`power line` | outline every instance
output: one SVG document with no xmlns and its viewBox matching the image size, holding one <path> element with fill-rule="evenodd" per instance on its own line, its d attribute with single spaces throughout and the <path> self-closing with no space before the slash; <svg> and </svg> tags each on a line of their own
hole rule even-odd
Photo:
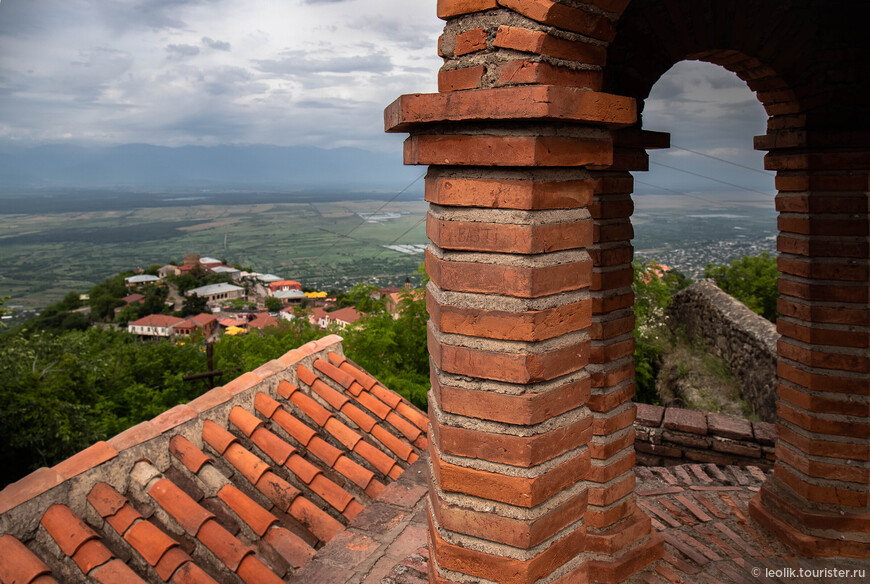
<svg viewBox="0 0 870 584">
<path fill-rule="evenodd" d="M 383 254 L 384 250 L 389 248 L 389 246 L 393 245 L 397 242 L 403 237 L 409 233 L 418 226 L 424 221 L 426 220 L 427 215 L 423 214 L 425 215 L 417 222 L 387 245 L 382 247 L 381 251 L 372 258 L 373 259 L 379 258 L 381 254 Z"/>
<path fill-rule="evenodd" d="M 747 188 L 743 186 L 713 178 L 708 176 L 661 163 L 650 161 L 650 164 L 667 168 L 680 172 L 712 181 L 745 191 L 759 194 L 773 198 L 772 194 L 765 192 Z"/>
<path fill-rule="evenodd" d="M 656 185 L 635 179 L 635 183 L 670 192 L 674 194 L 703 201 L 715 205 L 723 207 L 731 207 L 740 206 L 733 203 L 721 203 L 713 200 L 698 196 L 689 194 L 671 189 L 669 188 Z"/>
<path fill-rule="evenodd" d="M 725 159 L 687 148 L 671 144 L 671 147 L 698 155 L 748 170 L 767 176 L 771 176 L 768 171 L 761 170 Z"/>
<path fill-rule="evenodd" d="M 404 193 L 425 176 L 426 171 L 424 171 L 411 182 L 382 205 L 373 213 L 370 215 L 375 215 L 378 213 Z M 344 234 L 336 234 L 344 238 L 348 237 L 357 229 L 366 223 L 366 219 L 361 217 L 360 223 L 353 227 L 351 230 Z M 336 242 L 327 248 L 311 261 L 312 263 L 320 260 L 324 255 L 336 248 L 337 242 Z"/>
</svg>

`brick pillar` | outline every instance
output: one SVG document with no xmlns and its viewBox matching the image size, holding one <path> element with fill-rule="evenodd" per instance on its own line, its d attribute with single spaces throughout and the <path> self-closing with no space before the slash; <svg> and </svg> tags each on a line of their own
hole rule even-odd
<svg viewBox="0 0 870 584">
<path fill-rule="evenodd" d="M 779 171 L 777 178 L 780 237 L 778 241 L 780 278 L 778 368 L 779 379 L 776 460 L 774 475 L 750 504 L 751 515 L 802 555 L 870 557 L 870 350 L 870 183 L 870 156 L 865 152 L 811 148 L 814 136 L 792 132 L 791 139 L 801 139 L 802 151 L 774 150 L 766 156 L 766 168 Z M 768 136 L 757 139 L 763 149 L 784 143 L 782 137 Z M 848 136 L 836 138 L 836 146 L 848 146 Z"/>
<path fill-rule="evenodd" d="M 403 96 L 386 111 L 387 129 L 412 132 L 405 146 L 405 163 L 431 165 L 426 181 L 426 198 L 431 204 L 426 228 L 432 243 L 427 251 L 429 327 L 429 348 L 432 360 L 430 517 L 430 577 L 433 582 L 462 582 L 467 577 L 502 583 L 619 581 L 661 555 L 661 541 L 634 508 L 633 451 L 628 436 L 634 411 L 625 382 L 597 403 L 599 419 L 589 410 L 592 313 L 597 305 L 589 286 L 594 282 L 592 251 L 595 226 L 590 210 L 597 169 L 608 168 L 614 160 L 611 128 L 633 123 L 635 112 L 632 99 L 548 85 Z M 587 504 L 590 493 L 595 492 L 595 546 L 587 550 Z"/>
<path fill-rule="evenodd" d="M 657 553 L 658 538 L 646 538 L 651 532 L 649 519 L 636 505 L 634 489 L 635 483 L 634 421 L 636 408 L 631 401 L 635 394 L 633 355 L 634 349 L 634 326 L 632 282 L 633 230 L 631 223 L 633 178 L 629 171 L 648 171 L 647 148 L 663 148 L 669 146 L 669 135 L 630 128 L 614 132 L 614 161 L 610 168 L 596 173 L 593 203 L 590 209 L 594 224 L 593 245 L 588 248 L 594 264 L 590 292 L 592 302 L 590 363 L 591 395 L 588 405 L 593 417 L 593 436 L 590 442 L 591 468 L 587 482 L 589 502 L 586 515 L 587 531 L 587 551 L 601 556 L 590 557 L 590 574 L 595 581 L 618 581 L 634 571 L 633 564 L 645 565 L 649 556 Z"/>
</svg>

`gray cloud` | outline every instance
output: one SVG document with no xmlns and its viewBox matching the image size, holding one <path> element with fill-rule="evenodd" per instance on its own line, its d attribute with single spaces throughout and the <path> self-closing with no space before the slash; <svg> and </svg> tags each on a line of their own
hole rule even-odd
<svg viewBox="0 0 870 584">
<path fill-rule="evenodd" d="M 168 58 L 173 59 L 182 59 L 200 54 L 200 49 L 196 46 L 184 44 L 172 44 L 166 46 L 165 49 L 168 54 Z"/>
<path fill-rule="evenodd" d="M 215 40 L 209 37 L 203 37 L 201 40 L 202 44 L 207 47 L 214 50 L 225 51 L 231 51 L 231 43 L 224 41 Z"/>
<path fill-rule="evenodd" d="M 258 69 L 265 72 L 286 75 L 298 75 L 308 73 L 347 73 L 356 72 L 379 73 L 390 71 L 393 67 L 391 58 L 383 52 L 378 52 L 365 55 L 343 56 L 324 58 L 320 56 L 321 52 L 291 51 L 283 55 L 281 59 L 256 60 L 254 62 Z"/>
</svg>

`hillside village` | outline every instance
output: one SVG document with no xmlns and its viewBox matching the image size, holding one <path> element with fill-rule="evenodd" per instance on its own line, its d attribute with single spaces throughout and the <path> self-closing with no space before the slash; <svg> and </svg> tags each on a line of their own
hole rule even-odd
<svg viewBox="0 0 870 584">
<path fill-rule="evenodd" d="M 343 330 L 366 315 L 348 302 L 339 290 L 330 292 L 304 289 L 301 282 L 268 273 L 261 273 L 232 266 L 218 259 L 186 253 L 181 264 L 167 264 L 157 269 L 136 268 L 134 275 L 123 277 L 126 295 L 115 302 L 111 319 L 114 324 L 139 337 L 153 339 L 198 336 L 212 341 L 224 335 L 234 336 L 278 326 L 281 321 L 305 319 L 314 327 Z M 382 301 L 386 310 L 396 318 L 398 314 L 401 288 L 372 288 L 367 292 L 374 301 Z M 99 320 L 99 315 L 91 314 L 94 304 L 90 303 L 73 311 Z M 147 302 L 148 296 L 162 298 L 162 303 Z M 85 294 L 78 299 L 83 302 L 90 302 L 90 296 Z M 410 283 L 406 282 L 405 288 L 410 291 Z M 202 284 L 190 287 L 191 283 Z"/>
</svg>

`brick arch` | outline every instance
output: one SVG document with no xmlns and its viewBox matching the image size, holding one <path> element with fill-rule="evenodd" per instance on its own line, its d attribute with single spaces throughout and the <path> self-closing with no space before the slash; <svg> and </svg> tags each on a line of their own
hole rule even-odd
<svg viewBox="0 0 870 584">
<path fill-rule="evenodd" d="M 757 148 L 768 150 L 766 168 L 777 171 L 780 263 L 780 420 L 775 472 L 753 504 L 752 516 L 805 555 L 867 555 L 870 455 L 870 346 L 870 204 L 870 104 L 863 25 L 870 3 L 858 1 L 771 0 L 758 9 L 750 0 L 438 0 L 438 15 L 448 22 L 437 47 L 443 59 L 437 94 L 402 96 L 384 112 L 387 131 L 411 133 L 405 144 L 405 164 L 430 165 L 426 180 L 429 285 L 427 292 L 431 370 L 430 580 L 436 582 L 494 581 L 523 583 L 620 582 L 662 556 L 662 540 L 637 502 L 634 464 L 631 259 L 633 171 L 648 169 L 647 149 L 668 147 L 669 135 L 642 130 L 638 113 L 654 82 L 677 61 L 696 57 L 738 70 L 771 114 L 767 135 L 755 139 Z"/>
</svg>

